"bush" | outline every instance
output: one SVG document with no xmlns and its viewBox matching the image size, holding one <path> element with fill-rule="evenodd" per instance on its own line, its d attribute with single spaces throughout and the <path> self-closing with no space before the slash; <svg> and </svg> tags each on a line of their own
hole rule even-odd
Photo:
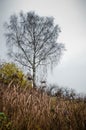
<svg viewBox="0 0 86 130">
<path fill-rule="evenodd" d="M 26 80 L 25 76 L 21 70 L 13 63 L 5 63 L 1 65 L 0 68 L 0 82 L 7 85 L 10 83 L 13 83 L 14 85 L 18 85 L 23 87 L 24 86 L 27 84 L 27 78 Z"/>
<path fill-rule="evenodd" d="M 6 113 L 0 112 L 0 130 L 11 130 L 12 123 L 10 122 L 5 114 Z"/>
</svg>

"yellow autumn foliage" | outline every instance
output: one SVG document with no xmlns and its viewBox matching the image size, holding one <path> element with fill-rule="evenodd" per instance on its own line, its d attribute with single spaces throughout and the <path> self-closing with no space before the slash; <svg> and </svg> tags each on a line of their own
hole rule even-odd
<svg viewBox="0 0 86 130">
<path fill-rule="evenodd" d="M 1 65 L 0 68 L 0 82 L 4 83 L 2 84 L 7 84 L 8 85 L 11 81 L 14 85 L 18 85 L 22 87 L 23 87 L 27 85 L 27 79 L 25 77 L 24 73 L 21 71 L 23 70 L 21 70 L 13 63 L 5 63 Z M 31 88 L 31 83 L 30 86 Z"/>
</svg>

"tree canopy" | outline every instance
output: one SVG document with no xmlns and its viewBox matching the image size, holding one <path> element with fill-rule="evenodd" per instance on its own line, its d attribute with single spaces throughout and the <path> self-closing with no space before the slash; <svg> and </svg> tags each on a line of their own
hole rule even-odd
<svg viewBox="0 0 86 130">
<path fill-rule="evenodd" d="M 19 15 L 14 15 L 16 14 L 11 15 L 10 19 L 8 23 L 6 23 L 6 28 L 7 30 L 5 36 L 6 34 L 6 38 L 8 49 L 9 49 L 8 54 L 12 57 L 13 57 L 15 61 L 26 67 L 28 67 L 28 70 L 30 70 L 32 74 L 33 80 L 33 85 L 35 85 L 36 75 L 37 68 L 42 65 L 49 65 L 53 63 L 57 63 L 64 49 L 64 44 L 60 43 L 57 42 L 57 41 L 59 34 L 61 31 L 58 25 L 55 25 L 53 17 L 42 17 L 36 14 L 34 13 L 36 12 L 28 12 L 25 14 L 22 12 L 21 11 Z"/>
</svg>

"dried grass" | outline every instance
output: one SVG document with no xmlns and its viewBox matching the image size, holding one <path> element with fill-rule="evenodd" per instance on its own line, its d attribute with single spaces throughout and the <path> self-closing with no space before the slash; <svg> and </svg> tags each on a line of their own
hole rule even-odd
<svg viewBox="0 0 86 130">
<path fill-rule="evenodd" d="M 4 112 L 8 118 L 12 125 L 10 130 L 85 130 L 86 128 L 86 103 L 82 102 L 84 101 L 78 102 L 77 103 L 74 99 L 73 101 L 68 100 L 56 99 L 55 103 L 52 102 L 52 98 L 45 93 L 46 92 L 40 92 L 42 91 L 32 88 L 34 89 L 24 88 L 25 89 L 18 87 L 20 86 L 12 86 L 8 85 L 7 89 L 5 85 L 5 88 L 1 86 L 0 87 L 0 111 Z M 0 129 L 1 130 L 3 130 L 4 129 Z"/>
</svg>

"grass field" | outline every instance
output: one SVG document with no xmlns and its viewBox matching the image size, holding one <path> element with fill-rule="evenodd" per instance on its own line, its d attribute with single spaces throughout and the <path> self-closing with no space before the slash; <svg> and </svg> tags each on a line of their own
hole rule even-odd
<svg viewBox="0 0 86 130">
<path fill-rule="evenodd" d="M 15 85 L 9 86 L 4 86 L 0 85 L 0 130 L 86 130 L 86 102 L 82 100 L 80 101 L 75 100 L 77 99 L 72 100 L 64 99 L 51 96 L 50 96 L 45 92 L 40 91 L 40 89 L 24 88 L 24 89 L 18 86 L 13 86 Z"/>
</svg>

